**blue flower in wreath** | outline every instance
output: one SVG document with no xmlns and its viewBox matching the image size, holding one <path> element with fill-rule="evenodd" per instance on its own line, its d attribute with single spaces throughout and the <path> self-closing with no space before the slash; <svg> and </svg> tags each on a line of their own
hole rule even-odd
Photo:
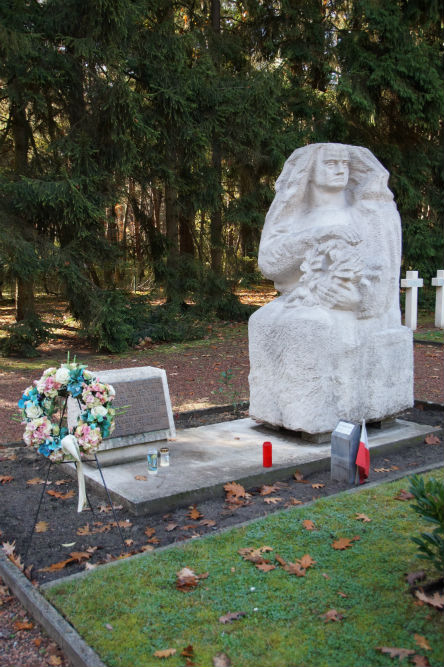
<svg viewBox="0 0 444 667">
<path fill-rule="evenodd" d="M 67 386 L 68 392 L 75 398 L 81 395 L 83 390 L 83 386 L 85 379 L 83 373 L 84 367 L 80 367 L 82 368 L 71 370 L 70 373 L 70 380 Z"/>
<path fill-rule="evenodd" d="M 55 437 L 53 438 L 47 438 L 43 444 L 39 447 L 38 451 L 46 457 L 47 457 L 54 451 L 61 447 L 61 442 L 59 437 Z"/>
</svg>

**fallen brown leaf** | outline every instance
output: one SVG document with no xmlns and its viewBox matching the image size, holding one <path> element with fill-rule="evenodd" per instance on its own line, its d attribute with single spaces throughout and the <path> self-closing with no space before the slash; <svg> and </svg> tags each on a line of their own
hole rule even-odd
<svg viewBox="0 0 444 667">
<path fill-rule="evenodd" d="M 188 517 L 194 520 L 195 520 L 199 519 L 203 517 L 203 514 L 197 509 L 195 505 L 191 507 L 189 512 L 187 514 Z"/>
<path fill-rule="evenodd" d="M 219 653 L 214 656 L 213 657 L 212 661 L 213 663 L 213 667 L 231 667 L 232 665 L 231 661 L 228 655 L 224 653 Z"/>
<path fill-rule="evenodd" d="M 246 615 L 245 612 L 231 612 L 219 617 L 219 622 L 224 624 L 228 623 L 232 623 L 233 621 L 238 620 L 242 617 Z"/>
<path fill-rule="evenodd" d="M 391 647 L 377 647 L 375 648 L 383 653 L 389 654 L 391 658 L 397 657 L 401 660 L 410 655 L 414 655 L 415 651 L 410 649 Z"/>
<path fill-rule="evenodd" d="M 305 529 L 310 531 L 312 530 L 316 530 L 316 527 L 313 521 L 307 519 L 302 522 Z"/>
<path fill-rule="evenodd" d="M 411 587 L 413 585 L 417 582 L 415 581 L 420 581 L 424 579 L 425 577 L 425 571 L 423 570 L 419 570 L 421 571 L 416 571 L 409 573 L 406 575 L 406 579 L 408 583 Z"/>
<path fill-rule="evenodd" d="M 184 567 L 177 573 L 176 588 L 182 592 L 186 592 L 197 586 L 199 580 L 208 578 L 209 574 L 208 572 L 199 575 L 189 568 Z"/>
<path fill-rule="evenodd" d="M 341 538 L 332 543 L 332 547 L 337 550 L 344 550 L 352 546 L 351 542 L 353 541 L 348 538 Z"/>
<path fill-rule="evenodd" d="M 209 527 L 212 527 L 216 525 L 216 521 L 209 519 L 203 519 L 199 522 L 201 526 L 202 525 Z"/>
<path fill-rule="evenodd" d="M 419 654 L 414 654 L 416 655 L 412 656 L 411 661 L 417 667 L 429 667 L 430 663 L 427 657 Z"/>
<path fill-rule="evenodd" d="M 426 594 L 421 590 L 419 591 L 415 591 L 415 594 L 418 599 L 434 607 L 435 608 L 440 609 L 444 608 L 444 595 L 437 592 L 430 596 Z"/>
<path fill-rule="evenodd" d="M 127 546 L 132 546 L 134 544 L 134 540 L 130 538 L 129 539 L 125 539 L 124 541 Z"/>
<path fill-rule="evenodd" d="M 47 493 L 47 494 L 58 499 L 66 500 L 67 499 L 74 497 L 76 491 L 72 490 L 65 493 L 58 492 L 52 489 L 45 492 Z"/>
<path fill-rule="evenodd" d="M 48 529 L 48 523 L 44 521 L 39 521 L 35 526 L 35 531 L 38 533 L 46 532 Z"/>
<path fill-rule="evenodd" d="M 144 532 L 145 535 L 149 538 L 153 536 L 156 532 L 156 529 L 151 527 L 147 526 Z"/>
<path fill-rule="evenodd" d="M 338 591 L 338 595 L 343 598 L 347 598 L 349 596 L 341 591 Z"/>
<path fill-rule="evenodd" d="M 167 658 L 174 655 L 176 653 L 176 649 L 172 648 L 168 648 L 170 649 L 167 649 L 155 651 L 153 655 L 158 658 Z"/>
<path fill-rule="evenodd" d="M 391 469 L 390 468 L 386 468 L 382 467 L 380 468 L 374 468 L 374 471 L 379 473 L 380 472 L 390 472 Z"/>
<path fill-rule="evenodd" d="M 302 567 L 300 563 L 298 561 L 294 562 L 287 562 L 282 568 L 290 574 L 291 574 L 295 575 L 299 577 L 304 577 L 306 573 L 306 569 Z"/>
<path fill-rule="evenodd" d="M 426 638 L 423 636 L 415 633 L 414 635 L 414 639 L 418 646 L 426 650 L 431 650 L 431 648 Z"/>
<path fill-rule="evenodd" d="M 44 484 L 45 482 L 46 481 L 42 479 L 37 477 L 35 478 L 34 478 L 27 480 L 26 484 L 30 486 L 33 485 Z"/>
<path fill-rule="evenodd" d="M 4 484 L 13 481 L 14 478 L 12 476 L 6 475 L 0 475 L 0 483 Z"/>
<path fill-rule="evenodd" d="M 288 502 L 287 500 L 286 506 L 291 506 L 303 504 L 303 502 L 295 498 L 291 498 Z"/>
<path fill-rule="evenodd" d="M 147 479 L 148 479 L 146 475 L 136 475 L 134 478 L 138 481 L 147 481 Z"/>
<path fill-rule="evenodd" d="M 73 480 L 67 479 L 62 479 L 54 482 L 55 485 L 58 486 L 63 485 L 68 483 Z"/>
<path fill-rule="evenodd" d="M 324 618 L 324 622 L 326 623 L 330 621 L 335 622 L 341 621 L 344 618 L 342 614 L 341 614 L 335 609 L 329 609 L 325 614 L 321 615 L 321 618 Z"/>
<path fill-rule="evenodd" d="M 296 470 L 293 475 L 294 478 L 296 482 L 305 483 L 309 483 L 306 479 L 305 481 L 303 474 L 298 470 Z"/>
<path fill-rule="evenodd" d="M 371 522 L 371 520 L 367 515 L 360 513 L 356 513 L 356 515 L 355 519 L 357 520 L 361 520 L 365 523 L 367 522 Z"/>
<path fill-rule="evenodd" d="M 178 525 L 177 523 L 170 523 L 165 527 L 165 531 L 170 532 L 179 526 Z"/>
<path fill-rule="evenodd" d="M 15 621 L 13 624 L 14 630 L 16 631 L 29 630 L 33 629 L 34 626 L 32 622 L 26 621 Z"/>
<path fill-rule="evenodd" d="M 283 498 L 281 497 L 271 497 L 267 498 L 264 498 L 264 502 L 268 504 L 276 504 L 283 501 Z"/>
<path fill-rule="evenodd" d="M 397 496 L 393 496 L 395 500 L 406 501 L 410 500 L 414 498 L 414 495 L 404 489 L 401 489 Z"/>
<path fill-rule="evenodd" d="M 424 442 L 429 445 L 434 445 L 439 444 L 441 443 L 441 439 L 435 435 L 433 434 L 428 434 L 430 435 L 426 436 Z"/>
<path fill-rule="evenodd" d="M 190 644 L 181 651 L 181 655 L 184 657 L 192 658 L 194 655 L 194 650 L 192 645 Z"/>
<path fill-rule="evenodd" d="M 268 572 L 272 570 L 276 569 L 276 566 L 270 563 L 263 561 L 265 562 L 255 563 L 255 567 L 261 571 L 264 572 Z"/>
<path fill-rule="evenodd" d="M 315 483 L 310 486 L 315 489 L 319 489 L 325 487 L 325 484 L 321 483 Z"/>
<path fill-rule="evenodd" d="M 279 490 L 279 487 L 274 485 L 263 485 L 260 490 L 260 495 L 264 496 L 275 492 Z"/>
<path fill-rule="evenodd" d="M 313 560 L 309 554 L 305 554 L 299 561 L 302 567 L 304 568 L 308 568 L 313 566 L 316 562 L 317 561 Z"/>
<path fill-rule="evenodd" d="M 53 654 L 48 658 L 48 662 L 51 667 L 57 667 L 62 664 L 61 659 L 60 657 Z"/>
</svg>

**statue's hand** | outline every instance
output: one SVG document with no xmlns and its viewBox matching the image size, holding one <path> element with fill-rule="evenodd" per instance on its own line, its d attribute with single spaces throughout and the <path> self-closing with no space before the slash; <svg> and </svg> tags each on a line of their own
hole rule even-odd
<svg viewBox="0 0 444 667">
<path fill-rule="evenodd" d="M 323 231 L 321 228 L 319 236 L 313 233 L 313 237 L 317 239 L 320 242 L 324 242 L 333 239 L 337 239 L 342 240 L 351 245 L 358 245 L 362 240 L 356 229 L 347 225 L 339 225 L 326 228 Z"/>
<path fill-rule="evenodd" d="M 360 299 L 359 293 L 355 286 L 351 281 L 338 279 L 334 279 L 328 284 L 319 284 L 316 289 L 322 305 L 323 305 L 329 308 L 334 308 L 342 310 L 354 310 Z"/>
</svg>

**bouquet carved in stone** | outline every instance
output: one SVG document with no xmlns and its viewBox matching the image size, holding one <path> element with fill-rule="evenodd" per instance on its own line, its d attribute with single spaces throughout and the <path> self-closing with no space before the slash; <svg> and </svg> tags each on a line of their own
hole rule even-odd
<svg viewBox="0 0 444 667">
<path fill-rule="evenodd" d="M 402 325 L 399 303 L 399 276 L 401 256 L 401 226 L 398 212 L 387 184 L 389 174 L 367 148 L 332 143 L 311 145 L 296 150 L 288 159 L 276 183 L 276 194 L 266 218 L 259 250 L 259 266 L 265 277 L 273 280 L 280 296 L 254 313 L 249 322 L 250 372 L 250 415 L 256 419 L 293 430 L 316 434 L 332 431 L 341 419 L 350 421 L 381 420 L 413 405 L 413 351 L 411 331 Z"/>
</svg>

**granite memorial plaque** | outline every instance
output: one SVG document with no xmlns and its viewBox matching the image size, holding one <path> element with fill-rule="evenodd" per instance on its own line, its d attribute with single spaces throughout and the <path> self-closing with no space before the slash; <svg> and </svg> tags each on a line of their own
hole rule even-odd
<svg viewBox="0 0 444 667">
<path fill-rule="evenodd" d="M 165 370 L 147 366 L 145 367 L 98 371 L 96 375 L 98 380 L 112 385 L 116 393 L 113 405 L 119 412 L 119 408 L 125 408 L 124 412 L 116 415 L 115 428 L 111 436 L 103 440 L 98 451 L 99 460 L 102 465 L 113 465 L 145 457 L 146 453 L 146 443 L 175 437 L 175 429 Z M 68 399 L 68 424 L 71 428 L 75 423 L 80 410 L 76 400 Z"/>
<path fill-rule="evenodd" d="M 356 469 L 355 462 L 359 446 L 360 436 L 360 425 L 342 421 L 340 421 L 332 433 L 331 440 L 331 480 L 344 481 L 351 485 L 355 483 Z"/>
</svg>

